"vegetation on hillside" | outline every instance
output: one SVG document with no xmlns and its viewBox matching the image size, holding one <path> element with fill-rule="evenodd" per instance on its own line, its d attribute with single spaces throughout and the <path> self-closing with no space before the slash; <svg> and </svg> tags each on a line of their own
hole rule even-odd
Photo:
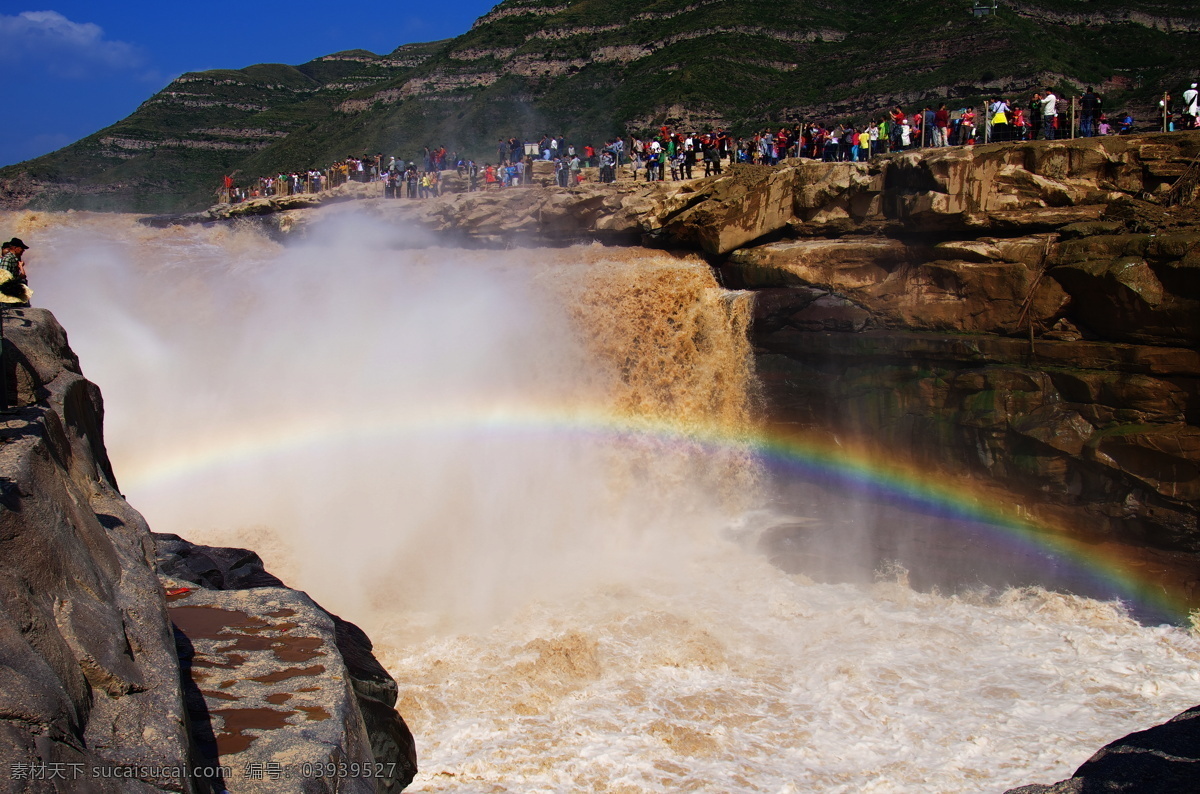
<svg viewBox="0 0 1200 794">
<path fill-rule="evenodd" d="M 485 161 L 493 158 L 497 137 L 565 134 L 572 142 L 597 144 L 618 134 L 641 133 L 663 124 L 727 126 L 740 133 L 809 120 L 862 120 L 898 103 L 907 107 L 943 101 L 965 106 L 1001 92 L 1022 101 L 1032 89 L 1048 83 L 1069 94 L 1094 84 L 1113 111 L 1128 105 L 1144 119 L 1163 90 L 1179 91 L 1200 69 L 1200 6 L 1181 0 L 1014 0 L 993 17 L 973 17 L 971 0 L 798 0 L 769 4 L 740 0 L 505 0 L 464 35 L 445 41 L 403 46 L 385 56 L 357 50 L 329 55 L 299 66 L 272 64 L 183 75 L 126 119 L 53 154 L 1 170 L 0 178 L 26 174 L 44 188 L 34 206 L 170 211 L 208 205 L 223 173 L 246 177 L 322 166 L 350 155 L 381 152 L 411 159 L 425 146 L 441 146 Z"/>
</svg>

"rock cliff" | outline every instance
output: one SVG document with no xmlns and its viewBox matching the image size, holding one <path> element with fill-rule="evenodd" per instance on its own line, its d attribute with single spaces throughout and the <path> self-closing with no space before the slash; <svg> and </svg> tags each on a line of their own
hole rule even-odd
<svg viewBox="0 0 1200 794">
<path fill-rule="evenodd" d="M 399 791 L 416 773 L 412 738 L 394 708 L 396 685 L 374 659 L 367 636 L 267 574 L 249 551 L 200 548 L 172 536 L 152 536 L 144 520 L 121 496 L 104 448 L 100 391 L 83 377 L 64 331 L 47 310 L 7 307 L 3 317 L 3 365 L 11 410 L 0 413 L 0 720 L 0 756 L 7 765 L 3 791 L 121 792 L 210 792 L 235 783 L 237 791 Z"/>
<path fill-rule="evenodd" d="M 738 249 L 708 240 L 709 251 L 730 253 L 721 266 L 729 284 L 759 291 L 755 340 L 775 418 L 871 439 L 936 466 L 980 472 L 1022 494 L 1059 522 L 1123 541 L 1191 552 L 1200 551 L 1196 504 L 1200 479 L 1197 414 L 1200 385 L 1199 323 L 1200 224 L 1189 204 L 1195 193 L 1200 137 L 1195 134 L 984 147 L 899 155 L 872 166 L 841 166 L 822 182 L 800 179 L 785 230 L 776 219 L 769 226 L 788 239 Z"/>
</svg>

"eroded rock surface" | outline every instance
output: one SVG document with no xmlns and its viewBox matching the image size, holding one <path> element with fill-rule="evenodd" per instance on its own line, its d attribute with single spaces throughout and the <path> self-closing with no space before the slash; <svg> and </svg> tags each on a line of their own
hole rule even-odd
<svg viewBox="0 0 1200 794">
<path fill-rule="evenodd" d="M 394 778 L 394 767 L 376 765 L 345 667 L 337 651 L 332 621 L 303 594 L 283 588 L 264 588 L 248 591 L 191 590 L 172 598 L 168 611 L 176 629 L 181 661 L 186 675 L 185 690 L 198 750 L 207 765 L 230 767 L 232 774 L 225 784 L 230 788 L 264 792 L 323 791 L 375 792 L 377 778 Z M 345 763 L 346 774 L 323 774 Z"/>
<path fill-rule="evenodd" d="M 371 640 L 356 626 L 326 611 L 302 593 L 285 588 L 282 582 L 264 569 L 261 559 L 251 550 L 195 545 L 174 535 L 156 534 L 157 565 L 170 601 L 168 611 L 176 628 L 193 726 L 205 756 L 234 766 L 235 778 L 245 787 L 244 771 L 252 765 L 274 763 L 279 777 L 254 778 L 254 791 L 294 791 L 303 777 L 311 777 L 303 791 L 398 791 L 410 783 L 417 770 L 414 739 L 395 708 L 397 685 L 373 656 Z M 358 772 L 344 779 L 299 774 L 303 770 L 345 763 Z"/>
</svg>

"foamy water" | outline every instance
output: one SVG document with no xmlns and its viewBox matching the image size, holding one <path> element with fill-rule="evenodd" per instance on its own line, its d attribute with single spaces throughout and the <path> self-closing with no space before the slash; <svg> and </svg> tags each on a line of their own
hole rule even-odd
<svg viewBox="0 0 1200 794">
<path fill-rule="evenodd" d="M 4 232 L 25 238 L 35 304 L 53 309 L 107 403 L 107 442 L 123 491 L 156 529 L 202 541 L 251 544 L 283 577 L 368 630 L 401 689 L 400 710 L 416 735 L 421 772 L 410 790 L 472 792 L 598 791 L 931 792 L 989 791 L 1066 777 L 1099 746 L 1193 706 L 1200 695 L 1200 642 L 1182 629 L 1139 626 L 1113 605 L 1037 590 L 974 598 L 915 593 L 894 573 L 871 586 L 823 585 L 777 571 L 749 548 L 758 520 L 754 467 L 742 449 L 713 450 L 687 444 L 687 427 L 702 421 L 737 427 L 753 421 L 745 300 L 721 292 L 699 259 L 599 249 L 509 253 L 391 250 L 396 231 L 352 224 L 330 232 L 337 245 L 285 249 L 249 231 L 141 228 L 121 216 L 0 216 Z M 673 435 L 636 433 L 642 420 Z M 624 417 L 619 434 L 601 417 Z"/>
<path fill-rule="evenodd" d="M 384 661 L 402 683 L 401 710 L 426 745 L 418 791 L 588 791 L 939 792 L 1000 791 L 1017 783 L 1063 778 L 1100 746 L 1161 709 L 1165 717 L 1195 700 L 1197 647 L 1176 630 L 1140 628 L 1107 605 L 1044 592 L 1010 593 L 996 603 L 978 604 L 916 593 L 894 582 L 866 589 L 810 584 L 784 577 L 761 563 L 728 552 L 680 571 L 677 580 L 602 591 L 570 604 L 540 605 L 482 635 L 456 636 L 385 651 Z"/>
</svg>

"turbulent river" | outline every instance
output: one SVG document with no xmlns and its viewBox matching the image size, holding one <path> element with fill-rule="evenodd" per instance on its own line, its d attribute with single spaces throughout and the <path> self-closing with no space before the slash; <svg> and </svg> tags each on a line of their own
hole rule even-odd
<svg viewBox="0 0 1200 794">
<path fill-rule="evenodd" d="M 746 336 L 750 296 L 722 291 L 700 259 L 596 247 L 498 252 L 404 248 L 412 234 L 350 221 L 322 230 L 319 243 L 284 248 L 247 229 L 144 229 L 127 216 L 22 214 L 0 216 L 6 233 L 24 238 L 35 304 L 53 310 L 106 402 L 106 439 L 121 489 L 157 532 L 257 549 L 275 573 L 367 630 L 401 690 L 398 707 L 416 736 L 421 771 L 409 790 L 460 792 L 985 792 L 1066 777 L 1099 746 L 1200 703 L 1200 641 L 1183 628 L 1139 625 L 1118 605 L 1036 588 L 939 594 L 911 590 L 902 569 L 882 570 L 873 582 L 823 583 L 778 569 L 756 550 L 755 535 L 772 520 L 765 473 L 743 439 L 755 424 L 753 360 Z"/>
</svg>

